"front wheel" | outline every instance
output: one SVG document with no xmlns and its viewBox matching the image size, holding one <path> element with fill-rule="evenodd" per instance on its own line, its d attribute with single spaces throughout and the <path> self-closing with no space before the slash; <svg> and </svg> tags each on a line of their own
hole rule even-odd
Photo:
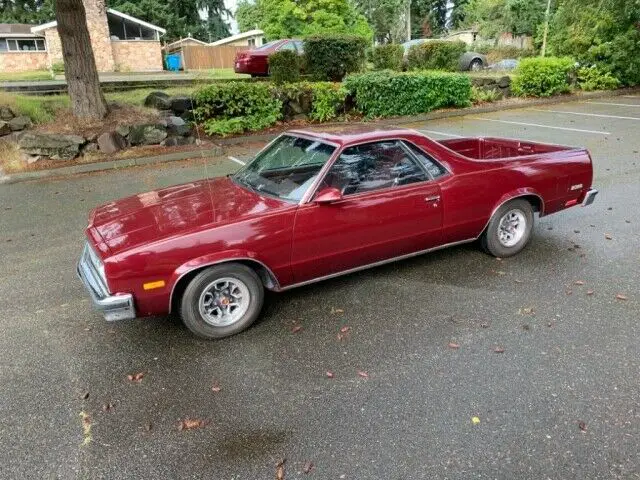
<svg viewBox="0 0 640 480">
<path fill-rule="evenodd" d="M 237 333 L 249 327 L 257 318 L 261 310 L 264 298 L 264 291 L 262 283 L 255 271 L 245 265 L 234 263 L 213 266 L 204 270 L 194 277 L 185 290 L 181 303 L 181 316 L 184 323 L 190 331 L 198 336 L 209 339 L 223 338 Z"/>
<path fill-rule="evenodd" d="M 526 246 L 530 239 L 533 227 L 534 219 L 534 214 L 532 206 L 529 202 L 523 199 L 517 199 L 508 202 L 500 207 L 493 215 L 486 229 L 481 236 L 481 244 L 484 250 L 497 257 L 507 257 L 512 256 L 518 253 Z"/>
</svg>

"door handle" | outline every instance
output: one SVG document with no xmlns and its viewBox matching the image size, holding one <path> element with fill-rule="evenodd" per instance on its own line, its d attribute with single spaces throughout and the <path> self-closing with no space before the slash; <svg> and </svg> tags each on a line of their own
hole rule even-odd
<svg viewBox="0 0 640 480">
<path fill-rule="evenodd" d="M 428 202 L 438 202 L 440 199 L 440 195 L 432 195 L 434 196 L 429 196 L 425 197 L 425 201 Z"/>
</svg>

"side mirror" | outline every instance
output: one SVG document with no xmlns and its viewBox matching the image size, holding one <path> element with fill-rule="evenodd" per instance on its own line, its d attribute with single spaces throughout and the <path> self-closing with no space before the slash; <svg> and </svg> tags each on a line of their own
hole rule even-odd
<svg viewBox="0 0 640 480">
<path fill-rule="evenodd" d="M 318 204 L 330 204 L 343 199 L 341 192 L 337 188 L 333 187 L 328 187 L 321 190 L 315 197 L 314 202 Z"/>
</svg>

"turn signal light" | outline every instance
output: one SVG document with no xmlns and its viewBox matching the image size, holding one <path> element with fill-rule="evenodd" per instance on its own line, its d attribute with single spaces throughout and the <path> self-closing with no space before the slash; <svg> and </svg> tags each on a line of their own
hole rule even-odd
<svg viewBox="0 0 640 480">
<path fill-rule="evenodd" d="M 150 290 L 164 287 L 165 285 L 165 281 L 163 280 L 158 280 L 160 281 L 148 282 L 143 284 L 143 289 L 146 290 Z"/>
</svg>

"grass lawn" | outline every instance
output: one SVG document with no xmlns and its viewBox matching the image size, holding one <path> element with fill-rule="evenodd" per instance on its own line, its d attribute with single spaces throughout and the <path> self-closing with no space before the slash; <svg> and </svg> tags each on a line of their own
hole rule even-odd
<svg viewBox="0 0 640 480">
<path fill-rule="evenodd" d="M 51 80 L 52 78 L 48 70 L 40 70 L 36 71 L 16 72 L 0 72 L 0 82 L 7 81 L 30 81 L 47 80 Z"/>
<path fill-rule="evenodd" d="M 233 68 L 224 68 L 222 69 L 193 70 L 191 70 L 187 73 L 195 74 L 198 79 L 236 79 L 251 78 L 250 75 L 244 74 L 238 74 L 234 72 Z"/>
</svg>

